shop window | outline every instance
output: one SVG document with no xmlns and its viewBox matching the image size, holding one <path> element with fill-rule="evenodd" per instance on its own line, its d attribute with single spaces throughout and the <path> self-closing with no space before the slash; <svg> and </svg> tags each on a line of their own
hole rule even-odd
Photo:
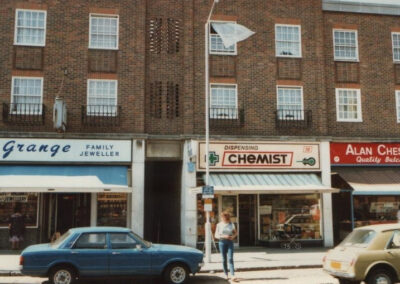
<svg viewBox="0 0 400 284">
<path fill-rule="evenodd" d="M 260 195 L 259 213 L 260 227 L 260 241 L 279 241 L 285 239 L 285 228 L 288 227 L 296 228 L 298 233 L 297 239 L 308 240 L 321 240 L 320 221 L 320 202 L 319 195 Z"/>
<path fill-rule="evenodd" d="M 121 193 L 99 193 L 97 196 L 98 205 L 97 220 L 97 226 L 109 226 L 126 227 L 127 223 L 127 194 Z"/>
<path fill-rule="evenodd" d="M 38 199 L 38 194 L 34 193 L 2 193 L 0 196 L 0 227 L 8 227 L 9 223 L 9 219 L 14 212 L 14 208 L 16 204 L 20 204 L 21 208 L 21 213 L 24 217 L 24 222 L 26 227 L 37 227 Z"/>
<path fill-rule="evenodd" d="M 203 201 L 201 194 L 197 195 L 197 213 L 198 211 L 197 220 L 197 235 L 198 239 L 197 241 L 202 244 L 205 240 L 205 223 L 206 219 L 205 217 L 206 215 L 204 211 L 204 199 Z M 219 222 L 218 213 L 218 197 L 219 196 L 215 195 L 213 201 L 212 208 L 212 212 L 210 212 L 210 220 L 212 232 L 212 236 L 214 236 L 217 223 Z"/>
<path fill-rule="evenodd" d="M 397 214 L 400 203 L 400 196 L 354 196 L 354 215 L 355 227 L 359 227 L 364 226 L 377 224 L 394 223 L 398 223 Z"/>
</svg>

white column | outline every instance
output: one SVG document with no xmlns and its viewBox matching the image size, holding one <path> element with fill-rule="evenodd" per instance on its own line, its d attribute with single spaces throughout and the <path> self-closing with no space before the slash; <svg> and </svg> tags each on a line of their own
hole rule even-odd
<svg viewBox="0 0 400 284">
<path fill-rule="evenodd" d="M 322 196 L 322 209 L 323 215 L 322 213 L 324 245 L 326 247 L 331 247 L 334 245 L 333 226 L 332 201 L 332 193 L 323 193 Z M 322 183 L 326 186 L 331 187 L 331 176 L 330 153 L 330 142 L 326 141 L 325 142 L 321 142 L 320 147 L 321 171 Z"/>
<path fill-rule="evenodd" d="M 197 242 L 197 205 L 196 194 L 192 191 L 196 186 L 196 170 L 189 172 L 189 167 L 188 163 L 190 163 L 189 149 L 192 149 L 192 155 L 195 156 L 197 148 L 197 143 L 190 140 L 185 142 L 183 149 L 183 164 L 182 171 L 181 194 L 181 243 L 187 246 L 195 247 Z"/>
<path fill-rule="evenodd" d="M 97 193 L 91 193 L 91 205 L 90 222 L 90 226 L 96 226 L 97 224 Z"/>
<path fill-rule="evenodd" d="M 143 237 L 144 231 L 144 208 L 145 178 L 145 140 L 133 140 L 132 147 L 132 185 L 133 191 L 131 195 L 131 226 L 132 230 L 140 236 Z"/>
</svg>

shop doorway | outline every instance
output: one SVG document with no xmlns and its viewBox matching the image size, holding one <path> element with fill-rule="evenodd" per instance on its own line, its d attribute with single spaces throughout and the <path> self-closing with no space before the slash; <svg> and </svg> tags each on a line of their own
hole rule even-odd
<svg viewBox="0 0 400 284">
<path fill-rule="evenodd" d="M 335 245 L 341 242 L 353 229 L 352 224 L 352 207 L 351 203 L 352 193 L 351 191 L 344 191 L 344 190 L 340 192 L 332 194 L 332 205 L 333 221 L 334 241 Z"/>
<path fill-rule="evenodd" d="M 165 243 L 180 244 L 180 225 L 181 221 L 180 217 L 181 205 L 180 197 L 181 185 L 181 179 L 182 161 L 150 161 L 146 162 L 145 175 L 145 220 L 144 235 L 147 240 L 158 243 Z"/>
<path fill-rule="evenodd" d="M 247 195 L 239 195 L 239 236 L 240 234 L 239 245 L 242 246 L 252 246 L 256 245 L 257 227 L 256 217 L 257 215 L 257 195 L 245 194 Z"/>
</svg>

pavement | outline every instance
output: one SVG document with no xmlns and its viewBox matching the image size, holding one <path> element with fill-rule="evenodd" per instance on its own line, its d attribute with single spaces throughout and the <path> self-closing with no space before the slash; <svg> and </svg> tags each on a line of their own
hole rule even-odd
<svg viewBox="0 0 400 284">
<path fill-rule="evenodd" d="M 249 271 L 264 270 L 287 269 L 316 268 L 322 268 L 322 259 L 328 249 L 324 248 L 303 248 L 298 250 L 294 249 L 290 250 L 280 249 L 275 249 L 260 247 L 253 247 L 249 248 L 239 248 L 235 250 L 234 258 L 235 266 L 235 271 Z M 17 276 L 21 275 L 19 268 L 19 252 L 15 251 L 4 251 L 0 251 L 0 276 Z M 206 263 L 201 270 L 201 273 L 213 273 L 222 271 L 222 263 L 220 253 L 213 253 L 211 257 L 211 263 Z"/>
</svg>

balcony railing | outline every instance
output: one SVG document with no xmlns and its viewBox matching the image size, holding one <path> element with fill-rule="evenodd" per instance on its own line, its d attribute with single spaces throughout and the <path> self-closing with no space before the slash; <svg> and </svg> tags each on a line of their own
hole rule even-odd
<svg viewBox="0 0 400 284">
<path fill-rule="evenodd" d="M 45 105 L 41 104 L 25 103 L 3 103 L 3 121 L 6 123 L 26 125 L 44 125 L 45 121 L 45 116 L 46 110 Z"/>
<path fill-rule="evenodd" d="M 308 128 L 311 126 L 312 122 L 312 111 L 310 110 L 277 110 L 275 113 L 276 128 Z"/>
<path fill-rule="evenodd" d="M 221 125 L 228 126 L 226 125 L 235 126 L 243 126 L 244 122 L 244 109 L 234 108 L 217 108 L 211 107 L 209 111 L 209 115 L 212 125 Z"/>
<path fill-rule="evenodd" d="M 81 108 L 81 112 L 82 124 L 88 126 L 116 126 L 120 125 L 121 106 L 102 105 L 83 105 Z"/>
</svg>

